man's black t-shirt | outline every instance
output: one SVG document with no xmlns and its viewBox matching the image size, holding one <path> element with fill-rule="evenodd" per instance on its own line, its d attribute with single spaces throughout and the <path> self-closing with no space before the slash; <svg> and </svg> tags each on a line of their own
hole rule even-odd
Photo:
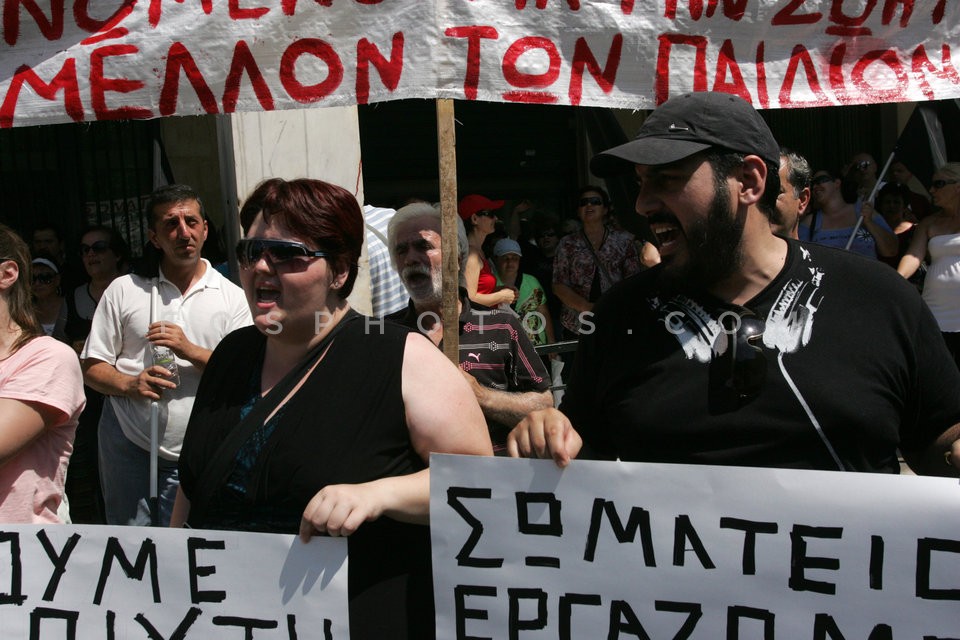
<svg viewBox="0 0 960 640">
<path fill-rule="evenodd" d="M 733 323 L 744 312 L 708 295 L 694 293 L 661 295 L 662 268 L 656 267 L 624 281 L 601 300 L 591 321 L 596 329 L 583 335 L 561 409 L 597 456 L 637 461 L 824 469 L 838 469 L 831 448 L 847 470 L 896 473 L 899 469 L 896 450 L 922 450 L 947 428 L 960 421 L 960 373 L 945 348 L 938 327 L 916 290 L 889 267 L 835 249 L 790 241 L 785 267 L 745 308 L 766 322 L 762 342 L 767 374 L 756 395 L 731 403 L 710 392 L 728 369 L 710 363 L 723 357 L 733 340 L 720 324 L 724 312 Z"/>
</svg>

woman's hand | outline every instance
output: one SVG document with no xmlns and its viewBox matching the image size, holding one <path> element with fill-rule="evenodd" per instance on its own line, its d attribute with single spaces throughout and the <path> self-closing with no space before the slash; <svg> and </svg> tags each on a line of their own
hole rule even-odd
<svg viewBox="0 0 960 640">
<path fill-rule="evenodd" d="M 498 304 L 504 304 L 512 305 L 517 299 L 518 290 L 514 287 L 508 287 L 504 286 L 494 293 L 496 294 L 498 300 Z"/>
<path fill-rule="evenodd" d="M 325 533 L 331 536 L 348 536 L 355 532 L 363 522 L 375 520 L 383 514 L 385 501 L 382 492 L 382 483 L 374 483 L 329 485 L 320 490 L 309 502 L 303 513 L 299 533 L 301 540 L 306 543 L 315 533 Z"/>
</svg>

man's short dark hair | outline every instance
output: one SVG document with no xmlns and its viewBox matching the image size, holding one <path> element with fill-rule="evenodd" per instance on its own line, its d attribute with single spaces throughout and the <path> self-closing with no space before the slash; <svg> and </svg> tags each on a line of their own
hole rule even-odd
<svg viewBox="0 0 960 640">
<path fill-rule="evenodd" d="M 188 185 L 180 184 L 171 184 L 158 187 L 150 196 L 145 207 L 145 211 L 148 217 L 148 225 L 152 230 L 156 224 L 155 211 L 158 206 L 173 203 L 177 203 L 192 200 L 198 202 L 201 217 L 205 219 L 205 214 L 202 201 L 197 191 Z"/>
</svg>

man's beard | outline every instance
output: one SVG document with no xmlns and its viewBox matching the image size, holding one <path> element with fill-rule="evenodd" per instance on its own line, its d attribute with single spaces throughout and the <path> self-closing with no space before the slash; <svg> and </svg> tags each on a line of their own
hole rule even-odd
<svg viewBox="0 0 960 640">
<path fill-rule="evenodd" d="M 411 265 L 403 269 L 401 273 L 401 277 L 411 297 L 416 305 L 433 305 L 440 304 L 442 300 L 442 273 L 438 270 L 434 270 L 422 265 Z M 408 277 L 418 275 L 426 276 L 430 278 L 429 284 L 419 281 L 417 285 L 412 287 L 408 282 Z"/>
<path fill-rule="evenodd" d="M 733 274 L 742 265 L 742 249 L 741 245 L 744 222 L 730 206 L 728 185 L 724 182 L 718 185 L 707 217 L 696 220 L 685 232 L 687 258 L 683 263 L 664 270 L 666 288 L 689 288 L 706 289 Z"/>
</svg>

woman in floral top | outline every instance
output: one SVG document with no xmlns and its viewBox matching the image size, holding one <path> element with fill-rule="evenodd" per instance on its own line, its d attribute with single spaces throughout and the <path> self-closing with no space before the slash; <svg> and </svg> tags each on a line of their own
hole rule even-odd
<svg viewBox="0 0 960 640">
<path fill-rule="evenodd" d="M 629 233 L 612 229 L 606 223 L 610 203 L 608 194 L 600 187 L 589 185 L 580 189 L 578 197 L 578 214 L 583 226 L 580 232 L 567 235 L 561 240 L 554 260 L 553 283 L 554 292 L 563 304 L 561 315 L 564 339 L 576 339 L 580 331 L 580 315 L 591 311 L 596 300 L 615 283 L 642 270 L 633 236 Z"/>
</svg>

